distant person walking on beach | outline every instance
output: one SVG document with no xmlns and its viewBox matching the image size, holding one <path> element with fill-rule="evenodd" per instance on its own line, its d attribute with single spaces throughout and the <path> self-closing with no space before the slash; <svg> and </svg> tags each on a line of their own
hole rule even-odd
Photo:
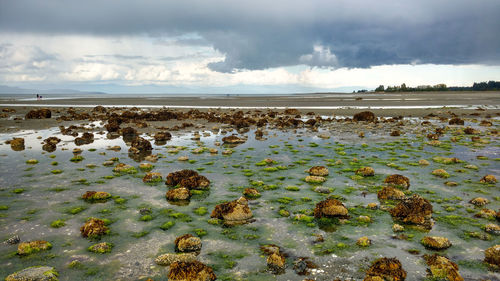
<svg viewBox="0 0 500 281">
<path fill-rule="evenodd" d="M 36 96 L 38 101 L 39 99 L 40 101 L 40 97 L 38 93 Z"/>
</svg>

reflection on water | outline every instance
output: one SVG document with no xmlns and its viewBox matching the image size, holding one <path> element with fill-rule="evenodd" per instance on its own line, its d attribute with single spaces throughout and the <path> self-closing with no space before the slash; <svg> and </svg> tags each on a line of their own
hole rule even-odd
<svg viewBox="0 0 500 281">
<path fill-rule="evenodd" d="M 2 245 L 0 249 L 0 278 L 25 267 L 43 264 L 53 266 L 59 271 L 61 280 L 135 280 L 148 277 L 164 280 L 169 269 L 154 264 L 154 258 L 159 254 L 173 252 L 175 238 L 185 233 L 202 235 L 203 246 L 199 260 L 213 266 L 219 278 L 251 280 L 304 280 L 303 276 L 295 274 L 291 260 L 285 273 L 276 277 L 266 271 L 266 261 L 259 249 L 260 244 L 277 244 L 295 257 L 309 257 L 320 267 L 309 277 L 317 280 L 348 279 L 363 279 L 365 270 L 375 258 L 383 256 L 399 258 L 408 274 L 407 280 L 423 280 L 427 268 L 420 255 L 433 252 L 425 249 L 419 242 L 424 235 L 448 237 L 454 245 L 443 253 L 460 266 L 460 272 L 465 279 L 492 278 L 480 261 L 484 258 L 483 250 L 500 242 L 498 236 L 491 235 L 488 241 L 472 238 L 464 233 L 475 232 L 485 233 L 480 227 L 492 221 L 473 217 L 480 209 L 468 204 L 469 199 L 480 196 L 492 201 L 486 207 L 496 210 L 500 208 L 498 188 L 480 184 L 478 180 L 485 174 L 500 175 L 498 138 L 491 136 L 482 136 L 489 144 L 476 146 L 466 137 L 454 143 L 449 141 L 453 130 L 441 138 L 442 147 L 426 146 L 427 139 L 417 135 L 421 120 L 408 120 L 408 134 L 395 138 L 380 130 L 366 129 L 366 138 L 359 138 L 354 128 L 324 128 L 315 133 L 304 129 L 286 132 L 271 129 L 263 142 L 254 139 L 254 130 L 248 131 L 248 142 L 232 148 L 232 155 L 221 155 L 224 148 L 213 145 L 224 136 L 208 131 L 200 132 L 200 142 L 191 140 L 195 132 L 178 133 L 165 144 L 155 144 L 150 136 L 143 134 L 153 145 L 152 154 L 159 156 L 152 171 L 162 173 L 164 180 L 168 173 L 182 169 L 195 169 L 211 181 L 210 191 L 196 192 L 186 204 L 170 203 L 165 198 L 166 184 L 150 185 L 141 182 L 145 172 L 139 169 L 139 164 L 129 157 L 127 144 L 122 138 L 108 139 L 106 135 L 94 132 L 93 143 L 76 146 L 72 136 L 61 135 L 58 128 L 37 131 L 29 130 L 7 135 L 0 135 L 0 143 L 17 136 L 25 139 L 25 151 L 12 151 L 9 145 L 0 145 L 0 206 L 6 206 L 0 212 L 0 239 L 6 239 L 17 234 L 24 241 L 41 239 L 50 241 L 54 246 L 51 250 L 23 258 L 13 255 L 17 246 Z M 395 173 L 403 174 L 411 179 L 411 190 L 432 201 L 436 223 L 429 234 L 410 228 L 404 232 L 408 240 L 393 239 L 392 220 L 388 212 L 364 208 L 369 203 L 378 202 L 376 193 L 386 176 Z M 323 231 L 311 217 L 315 204 L 330 195 L 315 192 L 313 186 L 304 182 L 305 170 L 315 165 L 326 165 L 331 172 L 323 186 L 348 207 L 351 219 Z M 249 202 L 255 221 L 248 224 L 230 227 L 214 224 L 209 215 L 217 203 L 237 199 L 246 187 L 258 188 L 262 196 Z M 80 236 L 79 229 L 88 217 L 109 219 L 111 232 L 100 241 L 114 243 L 111 254 L 98 255 L 88 252 L 86 248 L 95 243 Z M 104 203 L 89 204 L 79 198 L 88 190 L 110 192 L 114 199 Z M 113 158 L 137 168 L 137 174 L 114 174 L 112 166 L 102 166 L 104 162 Z M 48 153 L 42 150 L 42 140 L 55 135 L 62 140 L 55 151 Z M 373 178 L 354 178 L 354 170 L 362 166 L 372 166 L 376 173 Z M 435 155 L 460 158 L 464 163 L 445 165 L 431 160 Z M 271 157 L 282 169 L 270 170 L 255 164 Z M 447 180 L 431 176 L 431 170 L 444 168 L 453 176 Z M 373 245 L 364 249 L 355 244 L 360 236 L 369 236 Z M 75 148 L 83 149 L 81 162 L 70 162 Z M 356 219 L 361 215 L 371 216 L 372 223 L 361 223 Z M 65 226 L 58 228 L 49 226 L 54 220 L 64 220 Z M 71 268 L 67 264 L 75 259 L 81 260 L 81 265 Z M 141 220 L 145 209 L 150 210 L 151 219 Z M 427 159 L 432 165 L 418 166 L 419 159 Z M 26 164 L 27 159 L 38 159 L 36 166 Z M 318 138 L 321 133 L 330 133 L 331 139 Z M 203 153 L 192 153 L 198 147 L 207 147 Z M 451 180 L 459 184 L 453 187 L 443 184 Z M 468 163 L 477 166 L 477 170 L 464 168 Z M 178 161 L 179 156 L 188 156 L 189 161 Z M 208 153 L 209 148 L 217 148 L 218 154 Z M 290 216 L 282 216 L 281 210 L 287 210 Z M 325 241 L 315 243 L 319 234 Z M 409 250 L 420 251 L 419 255 L 410 254 Z M 120 151 L 107 149 L 114 146 L 120 147 Z M 206 208 L 207 212 L 199 212 L 200 207 Z M 456 216 L 465 217 L 457 223 Z M 487 157 L 478 160 L 478 154 Z M 97 130 L 101 124 L 93 123 Z"/>
</svg>

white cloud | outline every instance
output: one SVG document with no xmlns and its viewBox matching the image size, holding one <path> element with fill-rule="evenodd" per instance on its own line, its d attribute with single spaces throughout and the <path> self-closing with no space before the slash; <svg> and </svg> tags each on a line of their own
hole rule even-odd
<svg viewBox="0 0 500 281">
<path fill-rule="evenodd" d="M 245 87 L 258 86 L 269 86 L 271 93 L 274 86 L 293 86 L 328 90 L 336 88 L 356 86 L 360 87 L 373 88 L 379 85 L 397 85 L 404 83 L 410 86 L 425 84 L 471 85 L 474 81 L 497 80 L 500 75 L 500 66 L 466 65 L 433 65 L 427 64 L 405 65 L 386 65 L 369 68 L 324 68 L 338 65 L 337 56 L 328 47 L 316 45 L 312 53 L 300 56 L 300 60 L 305 65 L 271 68 L 260 70 L 245 70 L 228 73 L 217 72 L 210 69 L 208 64 L 222 61 L 226 57 L 209 46 L 199 43 L 204 40 L 194 35 L 171 37 L 130 36 L 103 37 L 74 35 L 60 35 L 56 36 L 25 34 L 12 34 L 0 33 L 0 84 L 10 84 L 34 82 L 55 84 L 63 86 L 81 82 L 99 84 L 109 83 L 126 86 L 156 85 L 160 86 L 217 87 L 235 86 L 245 92 Z M 193 45 L 186 44 L 193 40 L 197 41 Z"/>
</svg>

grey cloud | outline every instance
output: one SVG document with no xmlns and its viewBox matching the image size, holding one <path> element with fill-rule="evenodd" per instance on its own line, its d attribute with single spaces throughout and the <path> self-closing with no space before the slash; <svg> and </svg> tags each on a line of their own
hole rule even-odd
<svg viewBox="0 0 500 281">
<path fill-rule="evenodd" d="M 133 34 L 148 34 L 153 37 L 174 36 L 179 44 L 194 46 L 211 46 L 227 56 L 224 61 L 210 64 L 209 67 L 216 71 L 229 72 L 245 69 L 261 69 L 305 63 L 311 66 L 328 67 L 366 67 L 385 64 L 403 64 L 416 62 L 442 64 L 500 64 L 500 37 L 496 35 L 500 29 L 500 0 L 432 0 L 326 1 L 322 0 L 298 1 L 279 0 L 275 1 L 238 1 L 228 0 L 206 1 L 202 0 L 170 1 L 152 0 L 148 1 L 128 0 L 89 1 L 24 0 L 20 1 L 0 0 L 0 32 L 13 32 L 79 34 L 94 34 L 99 36 Z M 324 46 L 336 59 L 327 60 L 314 50 L 314 46 Z M 186 34 L 197 34 L 200 38 L 182 38 Z"/>
</svg>

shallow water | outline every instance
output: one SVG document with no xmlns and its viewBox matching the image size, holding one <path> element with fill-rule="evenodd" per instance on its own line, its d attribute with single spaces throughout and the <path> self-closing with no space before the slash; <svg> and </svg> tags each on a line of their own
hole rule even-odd
<svg viewBox="0 0 500 281">
<path fill-rule="evenodd" d="M 308 257 L 319 266 L 308 277 L 316 280 L 361 279 L 373 260 L 382 256 L 398 258 L 408 273 L 408 280 L 423 280 L 427 273 L 422 254 L 433 254 L 418 242 L 426 235 L 448 237 L 454 246 L 441 252 L 459 265 L 461 275 L 467 280 L 499 278 L 482 263 L 484 249 L 500 243 L 499 237 L 492 235 L 489 241 L 466 237 L 466 231 L 484 232 L 480 227 L 496 221 L 473 217 L 480 209 L 467 202 L 474 197 L 484 197 L 492 201 L 485 207 L 496 210 L 500 209 L 500 192 L 497 186 L 480 184 L 478 179 L 487 174 L 500 175 L 500 150 L 497 136 L 480 136 L 490 142 L 476 147 L 467 136 L 454 143 L 449 140 L 457 127 L 452 127 L 441 140 L 441 147 L 428 146 L 418 123 L 423 120 L 409 119 L 403 137 L 389 137 L 386 130 L 354 125 L 333 125 L 314 132 L 304 129 L 289 131 L 270 130 L 266 140 L 255 140 L 253 130 L 248 131 L 248 142 L 232 148 L 234 154 L 227 156 L 220 154 L 224 148 L 213 145 L 224 136 L 207 131 L 211 136 L 201 138 L 201 142 L 192 141 L 190 133 L 174 133 L 174 138 L 165 145 L 154 145 L 153 153 L 160 156 L 152 171 L 161 173 L 165 179 L 168 173 L 182 169 L 196 169 L 211 181 L 210 190 L 194 196 L 187 206 L 172 205 L 165 200 L 166 184 L 150 185 L 142 183 L 143 171 L 133 175 L 116 175 L 111 167 L 103 167 L 102 162 L 117 156 L 120 162 L 138 167 L 139 163 L 129 158 L 126 143 L 120 138 L 110 140 L 104 135 L 95 134 L 95 142 L 82 146 L 84 161 L 72 163 L 73 137 L 60 135 L 58 128 L 0 135 L 0 206 L 7 206 L 8 210 L 0 210 L 0 239 L 4 240 L 16 234 L 24 241 L 47 240 L 53 244 L 53 249 L 26 257 L 15 256 L 16 245 L 0 245 L 0 278 L 33 264 L 54 266 L 60 273 L 60 280 L 136 280 L 151 277 L 155 280 L 166 280 L 168 267 L 157 266 L 153 259 L 160 254 L 174 252 L 174 238 L 186 233 L 196 234 L 196 229 L 203 229 L 208 233 L 201 237 L 204 246 L 198 259 L 213 267 L 220 280 L 304 280 L 293 271 L 292 257 Z M 409 228 L 404 232 L 410 240 L 393 240 L 392 220 L 387 211 L 365 209 L 366 204 L 378 201 L 376 194 L 387 175 L 398 173 L 409 177 L 411 182 L 410 192 L 418 193 L 433 203 L 435 225 L 429 233 Z M 315 220 L 309 223 L 294 220 L 296 214 L 312 215 L 315 204 L 329 196 L 312 191 L 314 186 L 304 182 L 305 170 L 316 165 L 327 165 L 331 172 L 323 186 L 332 189 L 332 195 L 342 198 L 352 217 L 347 223 L 321 229 Z M 230 227 L 208 224 L 208 219 L 215 205 L 221 202 L 237 199 L 245 188 L 253 186 L 260 190 L 262 197 L 249 202 L 256 221 L 245 225 Z M 93 254 L 86 249 L 96 243 L 80 236 L 79 229 L 89 216 L 110 219 L 111 233 L 100 240 L 115 245 L 110 254 Z M 286 273 L 276 276 L 266 271 L 266 258 L 258 246 L 271 243 L 278 245 L 290 256 Z M 116 198 L 105 203 L 88 204 L 79 198 L 87 190 L 106 191 Z M 51 154 L 41 150 L 42 139 L 55 135 L 63 140 Z M 270 157 L 286 169 L 268 173 L 255 164 Z M 25 137 L 27 150 L 16 152 L 3 142 L 14 137 Z M 361 179 L 353 178 L 355 169 L 368 165 L 375 169 L 375 177 Z M 431 161 L 434 156 L 457 157 L 465 162 L 447 165 Z M 220 149 L 218 154 L 193 154 L 192 150 L 201 146 Z M 442 167 L 452 175 L 448 180 L 431 176 L 431 171 Z M 367 235 L 372 241 L 372 246 L 365 248 L 357 247 L 356 239 Z M 140 208 L 151 208 L 153 220 L 141 221 Z M 369 215 L 374 222 L 366 224 L 357 223 L 358 215 Z M 51 228 L 51 221 L 63 219 L 67 225 L 60 228 Z M 67 264 L 76 258 L 82 261 L 80 266 L 70 269 Z M 176 224 L 166 231 L 159 227 L 168 220 Z M 170 146 L 184 146 L 177 154 L 169 153 Z M 326 241 L 314 244 L 315 234 L 322 234 Z M 206 206 L 208 213 L 200 216 L 193 211 Z M 419 159 L 426 159 L 432 164 L 428 166 L 416 165 Z M 326 140 L 316 137 L 325 131 L 333 136 Z M 177 158 L 185 155 L 195 162 L 180 162 Z M 279 209 L 290 211 L 290 217 L 280 217 Z M 459 183 L 455 188 L 444 185 L 447 180 Z M 122 151 L 116 152 L 105 148 L 120 145 Z M 466 164 L 475 164 L 479 170 L 464 169 Z M 366 138 L 358 138 L 357 129 L 365 131 Z M 27 159 L 38 159 L 37 165 L 26 164 Z M 82 206 L 82 212 L 71 214 L 70 210 Z M 421 251 L 418 255 L 409 254 L 410 249 Z M 63 170 L 61 174 L 51 174 L 54 169 Z M 452 220 L 450 216 L 461 216 L 461 220 Z M 86 164 L 96 164 L 96 168 L 88 168 Z M 300 190 L 286 189 L 294 185 Z M 436 126 L 445 125 L 434 120 Z M 334 165 L 340 159 L 342 164 Z"/>
</svg>

